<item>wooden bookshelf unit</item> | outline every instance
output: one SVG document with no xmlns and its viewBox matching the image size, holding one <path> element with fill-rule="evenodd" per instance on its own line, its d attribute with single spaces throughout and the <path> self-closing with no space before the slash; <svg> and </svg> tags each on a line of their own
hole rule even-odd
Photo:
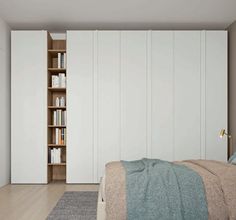
<svg viewBox="0 0 236 220">
<path fill-rule="evenodd" d="M 48 114 L 47 127 L 48 142 L 47 146 L 48 158 L 47 162 L 48 168 L 48 182 L 62 181 L 64 182 L 66 181 L 66 40 L 56 40 L 51 37 L 50 33 L 48 33 L 48 72 L 47 70 L 48 78 L 48 92 L 47 90 L 48 97 L 48 101 L 47 110 Z M 59 79 L 59 86 L 53 85 L 52 80 L 52 76 L 58 76 L 55 78 Z M 65 84 L 61 85 L 61 74 L 65 83 Z M 61 104 L 63 98 L 64 105 Z M 60 104 L 58 106 L 58 100 L 60 100 Z"/>
</svg>

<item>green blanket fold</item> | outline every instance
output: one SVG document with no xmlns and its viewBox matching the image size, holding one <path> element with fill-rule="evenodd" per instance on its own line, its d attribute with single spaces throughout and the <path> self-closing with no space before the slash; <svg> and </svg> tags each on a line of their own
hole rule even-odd
<svg viewBox="0 0 236 220">
<path fill-rule="evenodd" d="M 126 171 L 126 191 L 127 213 L 127 219 L 130 220 L 203 220 L 208 220 L 208 212 L 204 186 L 201 177 L 194 171 L 183 165 L 179 165 L 172 163 L 156 159 L 144 159 L 130 162 L 126 161 L 121 161 Z"/>
</svg>

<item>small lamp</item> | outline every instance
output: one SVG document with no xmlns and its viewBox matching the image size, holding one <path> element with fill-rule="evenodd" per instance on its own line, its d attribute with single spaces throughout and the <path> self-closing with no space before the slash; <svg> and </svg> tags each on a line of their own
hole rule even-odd
<svg viewBox="0 0 236 220">
<path fill-rule="evenodd" d="M 225 129 L 221 129 L 221 130 L 219 135 L 221 139 L 222 137 L 223 139 L 224 135 L 228 137 L 229 138 L 228 153 L 228 159 L 232 154 L 232 136 L 230 134 L 226 133 Z"/>
</svg>

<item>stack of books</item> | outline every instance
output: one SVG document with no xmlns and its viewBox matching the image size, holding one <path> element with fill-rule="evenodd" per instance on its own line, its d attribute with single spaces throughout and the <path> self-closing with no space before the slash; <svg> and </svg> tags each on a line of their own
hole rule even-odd
<svg viewBox="0 0 236 220">
<path fill-rule="evenodd" d="M 66 68 L 66 53 L 58 53 L 58 68 Z"/>
<path fill-rule="evenodd" d="M 53 148 L 52 150 L 51 148 L 50 157 L 51 155 L 50 162 L 52 164 L 60 164 L 61 162 L 61 148 Z"/>
<path fill-rule="evenodd" d="M 60 145 L 65 145 L 66 143 L 66 128 L 56 128 L 55 131 L 55 144 Z"/>
<path fill-rule="evenodd" d="M 57 75 L 52 75 L 51 80 L 52 89 L 53 88 L 66 88 L 66 78 L 65 73 L 60 73 Z"/>
<path fill-rule="evenodd" d="M 59 110 L 55 110 L 54 112 L 53 110 L 53 125 L 65 126 L 66 124 L 66 111 Z"/>
</svg>

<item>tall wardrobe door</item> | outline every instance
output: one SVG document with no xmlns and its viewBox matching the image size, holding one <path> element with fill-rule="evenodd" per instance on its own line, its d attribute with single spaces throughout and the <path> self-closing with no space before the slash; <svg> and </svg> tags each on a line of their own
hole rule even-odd
<svg viewBox="0 0 236 220">
<path fill-rule="evenodd" d="M 94 35 L 93 31 L 68 31 L 67 34 L 67 130 L 67 183 L 92 183 L 94 179 L 94 168 L 93 170 L 94 162 L 94 119 L 93 105 L 94 95 L 94 41 Z"/>
<path fill-rule="evenodd" d="M 147 112 L 146 108 L 147 94 L 147 86 L 146 88 L 147 80 L 147 35 L 145 31 L 122 31 L 121 34 L 121 159 L 130 160 L 139 159 L 147 156 L 147 129 L 146 122 Z"/>
<path fill-rule="evenodd" d="M 200 111 L 201 101 L 201 57 L 201 35 L 199 31 L 176 31 L 174 41 L 174 111 L 174 160 L 191 159 L 199 159 L 201 156 L 201 138 L 200 121 L 201 115 Z"/>
<path fill-rule="evenodd" d="M 174 44 L 173 37 L 174 35 L 172 31 L 152 31 L 150 42 L 151 42 L 151 51 L 150 55 L 151 62 L 151 99 L 151 154 L 152 158 L 159 158 L 165 160 L 173 160 L 173 128 L 174 130 L 173 123 L 173 84 L 174 80 L 173 65 L 173 42 Z"/>
<path fill-rule="evenodd" d="M 98 182 L 100 177 L 104 175 L 104 169 L 106 163 L 112 161 L 116 161 L 120 159 L 120 32 L 116 31 L 98 31 L 97 40 L 97 160 Z"/>
<path fill-rule="evenodd" d="M 47 183 L 47 31 L 12 31 L 11 58 L 11 140 L 11 183 Z"/>
<path fill-rule="evenodd" d="M 222 139 L 219 138 L 219 131 L 223 128 L 227 129 L 227 31 L 207 31 L 205 37 L 205 57 L 206 62 L 205 71 L 205 78 L 206 82 L 205 86 L 206 90 L 206 108 L 205 112 L 206 116 L 206 159 L 210 159 L 223 161 L 227 161 L 227 138 L 225 137 Z"/>
</svg>

